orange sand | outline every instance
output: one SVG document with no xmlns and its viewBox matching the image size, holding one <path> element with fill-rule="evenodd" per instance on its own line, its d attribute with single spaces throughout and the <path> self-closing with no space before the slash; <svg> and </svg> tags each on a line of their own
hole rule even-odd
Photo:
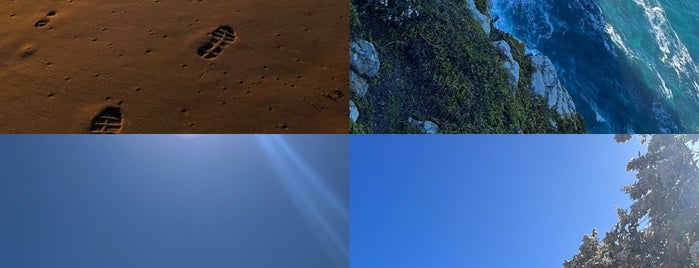
<svg viewBox="0 0 699 268">
<path fill-rule="evenodd" d="M 119 133 L 348 133 L 348 2 L 339 0 L 262 1 L 258 0 L 188 0 L 173 1 L 37 0 L 33 1 L 5 0 L 0 6 L 0 133 L 89 133 L 91 121 L 106 107 L 120 107 L 123 116 Z M 197 50 L 211 40 L 211 32 L 223 25 L 231 26 L 236 38 L 211 60 L 198 56 Z"/>
</svg>

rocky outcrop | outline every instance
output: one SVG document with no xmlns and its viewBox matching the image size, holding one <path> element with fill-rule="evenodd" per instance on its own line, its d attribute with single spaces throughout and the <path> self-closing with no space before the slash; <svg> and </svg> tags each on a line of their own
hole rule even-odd
<svg viewBox="0 0 699 268">
<path fill-rule="evenodd" d="M 565 88 L 562 87 L 559 80 L 554 66 L 549 58 L 539 53 L 532 55 L 531 56 L 532 65 L 535 70 L 531 78 L 532 90 L 546 99 L 549 107 L 555 107 L 559 114 L 570 117 L 576 113 L 576 109 L 571 97 Z"/>
<path fill-rule="evenodd" d="M 576 109 L 571 97 L 568 92 L 561 84 L 558 78 L 555 67 L 549 58 L 539 53 L 534 54 L 530 54 L 532 66 L 535 70 L 531 76 L 531 87 L 534 92 L 544 97 L 549 107 L 554 107 L 559 114 L 565 117 L 571 117 L 577 113 Z M 519 75 L 521 67 L 517 61 L 512 57 L 512 49 L 506 41 L 501 40 L 493 43 L 494 46 L 504 59 L 503 67 L 508 73 L 509 81 L 511 88 L 516 88 L 520 79 Z M 468 0 L 468 5 L 472 11 L 479 12 L 475 7 L 474 0 Z M 477 14 L 473 16 L 482 24 L 484 23 Z M 490 29 L 490 20 L 488 17 L 488 29 Z M 488 5 L 492 5 L 491 1 L 488 1 Z M 555 125 L 555 121 L 550 124 Z"/>
<path fill-rule="evenodd" d="M 349 113 L 349 118 L 354 122 L 356 122 L 359 116 L 359 112 L 355 104 L 352 100 L 350 100 L 349 105 L 350 112 Z"/>
<path fill-rule="evenodd" d="M 495 28 L 489 15 L 492 8 L 490 0 L 483 1 L 467 0 L 456 5 L 429 5 L 430 1 L 410 0 L 389 1 L 381 0 L 368 0 L 369 4 L 356 6 L 355 18 L 370 17 L 371 24 L 352 24 L 353 36 L 349 45 L 350 55 L 350 92 L 349 115 L 355 132 L 365 128 L 369 132 L 384 133 L 404 131 L 431 134 L 456 131 L 467 132 L 486 129 L 519 133 L 536 129 L 554 132 L 577 132 L 580 118 L 569 94 L 559 81 L 553 65 L 550 60 L 542 55 L 525 55 L 525 44 L 507 33 Z M 434 101 L 426 97 L 423 89 L 430 90 L 444 90 L 444 96 L 454 95 L 466 101 L 478 100 L 482 103 L 507 103 L 492 109 L 492 114 L 501 113 L 506 116 L 508 107 L 514 110 L 511 122 L 527 122 L 502 126 L 503 122 L 487 120 L 469 122 L 470 118 L 465 116 L 451 116 L 451 113 L 469 113 L 479 107 L 462 103 Z M 402 32 L 407 29 L 442 26 L 442 23 L 456 34 L 472 37 L 468 42 L 438 36 L 432 41 L 416 33 L 397 36 L 385 32 L 383 28 Z M 475 91 L 492 89 L 499 94 L 486 96 L 464 95 L 451 81 L 471 80 Z M 476 71 L 447 73 L 445 77 L 439 72 L 454 66 L 472 68 Z M 369 41 L 358 39 L 357 36 L 368 36 L 382 44 L 398 43 L 394 46 L 377 47 Z M 435 48 L 433 41 L 445 50 L 433 50 L 439 57 L 413 52 L 430 51 L 427 42 Z M 419 42 L 414 50 L 406 49 L 404 45 L 415 40 Z M 544 98 L 550 109 L 543 105 L 538 97 L 526 91 L 531 90 Z M 368 112 L 370 107 L 373 114 L 359 118 L 360 112 Z M 508 88 L 511 95 L 499 100 L 497 96 L 507 95 Z M 413 13 L 416 8 L 431 12 Z M 380 58 L 377 49 L 388 53 Z M 413 16 L 420 13 L 426 15 L 421 19 Z M 483 70 L 477 69 L 483 63 L 487 64 Z M 501 124 L 493 129 L 492 123 Z M 382 22 L 376 18 L 389 18 Z M 444 21 L 437 16 L 447 16 Z M 470 53 L 456 53 L 466 50 Z M 403 17 L 413 18 L 402 21 Z M 379 70 L 382 76 L 376 77 Z M 475 58 L 469 57 L 475 52 Z"/>
<path fill-rule="evenodd" d="M 377 51 L 372 43 L 365 40 L 358 40 L 350 43 L 350 90 L 359 96 L 364 97 L 368 90 L 368 82 L 364 79 L 374 77 L 380 68 L 380 63 Z"/>
<path fill-rule="evenodd" d="M 519 82 L 520 66 L 518 62 L 514 60 L 511 52 L 511 48 L 509 44 L 503 40 L 498 41 L 493 43 L 495 47 L 504 58 L 503 67 L 508 73 L 509 78 L 508 80 L 510 84 L 511 88 L 516 88 Z"/>
<path fill-rule="evenodd" d="M 368 90 L 368 84 L 365 79 L 360 76 L 357 74 L 352 70 L 350 72 L 350 90 L 356 94 L 360 97 L 364 97 L 366 94 Z"/>
<path fill-rule="evenodd" d="M 475 4 L 475 0 L 467 0 L 468 9 L 469 9 L 472 14 L 473 18 L 481 25 L 486 35 L 490 35 L 491 30 L 490 25 L 491 21 L 489 16 L 485 15 L 479 11 Z"/>
<path fill-rule="evenodd" d="M 362 98 L 366 96 L 369 86 L 366 79 L 375 76 L 379 70 L 380 64 L 378 54 L 374 46 L 371 42 L 364 40 L 358 40 L 350 43 L 350 91 L 352 92 L 358 97 Z M 359 112 L 358 108 L 352 100 L 350 100 L 350 119 L 355 122 L 359 116 Z"/>
<path fill-rule="evenodd" d="M 374 46 L 371 42 L 364 40 L 358 40 L 350 43 L 350 66 L 357 74 L 368 77 L 372 77 L 376 75 L 380 67 L 380 63 L 379 59 L 378 54 Z"/>
<path fill-rule="evenodd" d="M 414 119 L 410 116 L 407 121 L 408 121 L 408 123 L 419 129 L 422 133 L 427 134 L 435 134 L 439 133 L 439 129 L 438 125 L 431 121 L 422 121 Z"/>
</svg>

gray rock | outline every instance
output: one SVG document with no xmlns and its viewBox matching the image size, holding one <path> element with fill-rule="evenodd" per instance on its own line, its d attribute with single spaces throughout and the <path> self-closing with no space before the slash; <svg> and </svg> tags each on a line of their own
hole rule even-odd
<svg viewBox="0 0 699 268">
<path fill-rule="evenodd" d="M 566 116 L 570 116 L 577 112 L 571 97 L 565 88 L 562 87 L 559 80 L 554 66 L 548 57 L 538 53 L 531 56 L 532 64 L 535 70 L 531 77 L 532 89 L 534 92 L 542 96 L 547 100 L 549 107 L 555 107 L 559 114 Z"/>
<path fill-rule="evenodd" d="M 377 51 L 372 43 L 365 40 L 358 40 L 350 43 L 350 67 L 360 75 L 371 77 L 375 76 L 378 71 L 380 67 L 380 63 Z"/>
<path fill-rule="evenodd" d="M 508 71 L 509 77 L 509 83 L 512 88 L 516 88 L 518 84 L 519 80 L 520 70 L 520 66 L 518 62 L 514 60 L 511 52 L 511 48 L 507 42 L 503 40 L 498 41 L 493 43 L 493 44 L 500 53 L 505 59 L 503 63 L 503 67 Z"/>
<path fill-rule="evenodd" d="M 491 20 L 490 20 L 489 16 L 487 16 L 481 13 L 476 6 L 474 0 L 467 0 L 467 4 L 469 9 L 472 14 L 473 18 L 481 25 L 486 35 L 490 35 L 491 30 L 490 25 Z"/>
<path fill-rule="evenodd" d="M 554 118 L 549 118 L 549 124 L 552 128 L 557 129 L 558 129 L 558 125 L 557 124 L 553 119 Z"/>
<path fill-rule="evenodd" d="M 439 133 L 439 129 L 438 125 L 431 121 L 422 121 L 414 119 L 410 116 L 407 121 L 408 121 L 408 123 L 420 129 L 422 133 L 427 134 L 435 134 Z"/>
<path fill-rule="evenodd" d="M 439 128 L 438 125 L 430 121 L 424 121 L 423 128 L 425 134 L 436 134 L 439 132 Z"/>
<path fill-rule="evenodd" d="M 350 71 L 350 90 L 355 93 L 360 97 L 364 97 L 366 94 L 368 90 L 368 84 L 365 80 L 365 79 L 360 76 L 353 71 Z"/>
<path fill-rule="evenodd" d="M 349 118 L 354 122 L 356 122 L 359 116 L 359 112 L 358 109 L 355 104 L 352 100 L 350 100 L 349 105 L 349 111 L 350 109 Z"/>
</svg>

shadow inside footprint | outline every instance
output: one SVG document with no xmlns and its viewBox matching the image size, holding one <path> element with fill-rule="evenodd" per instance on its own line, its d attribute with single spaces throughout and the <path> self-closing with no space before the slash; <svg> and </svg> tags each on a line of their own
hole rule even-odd
<svg viewBox="0 0 699 268">
<path fill-rule="evenodd" d="M 34 25 L 34 27 L 42 27 L 47 25 L 50 21 L 50 17 L 54 17 L 52 16 L 56 15 L 56 11 L 49 11 L 45 17 L 37 21 Z"/>
<path fill-rule="evenodd" d="M 202 46 L 198 49 L 198 54 L 201 58 L 206 59 L 214 59 L 218 57 L 221 52 L 235 40 L 235 33 L 231 26 L 221 26 L 211 32 L 211 40 L 207 43 Z"/>
<path fill-rule="evenodd" d="M 90 124 L 90 133 L 95 134 L 117 134 L 121 130 L 123 121 L 121 109 L 120 107 L 111 106 L 105 108 L 96 116 L 95 116 Z"/>
</svg>

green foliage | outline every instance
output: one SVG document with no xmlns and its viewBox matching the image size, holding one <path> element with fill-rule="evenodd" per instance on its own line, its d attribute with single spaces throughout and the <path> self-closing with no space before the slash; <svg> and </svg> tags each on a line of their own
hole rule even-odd
<svg viewBox="0 0 699 268">
<path fill-rule="evenodd" d="M 355 121 L 350 120 L 350 133 L 353 134 L 367 134 L 369 133 L 367 129 L 364 125 L 357 123 L 353 122 Z"/>
<path fill-rule="evenodd" d="M 602 241 L 596 238 L 596 229 L 591 236 L 585 235 L 579 251 L 573 258 L 564 262 L 566 268 L 579 267 L 699 267 L 699 169 L 697 165 L 697 152 L 693 150 L 699 140 L 698 135 L 654 135 L 650 137 L 646 135 L 641 137 L 643 143 L 649 140 L 647 153 L 631 160 L 627 166 L 627 170 L 636 172 L 636 182 L 621 189 L 632 199 L 633 203 L 628 210 L 619 208 L 617 212 L 619 221 L 614 228 L 606 233 Z M 631 135 L 618 135 L 614 138 L 619 142 L 625 142 L 631 139 Z"/>
<path fill-rule="evenodd" d="M 366 125 L 371 123 L 370 121 L 371 117 L 371 113 L 365 111 L 370 111 L 370 106 L 368 100 L 365 98 L 357 96 L 354 92 L 350 92 L 351 98 L 358 109 L 360 111 L 360 115 L 356 122 L 350 120 L 350 134 L 371 134 L 371 129 Z"/>
<path fill-rule="evenodd" d="M 402 117 L 401 111 L 404 95 L 394 94 L 389 96 L 388 100 L 386 104 L 385 114 L 389 119 L 388 124 L 388 129 L 390 134 L 390 130 L 400 129 L 404 128 L 405 123 Z"/>
<path fill-rule="evenodd" d="M 417 7 L 420 12 L 419 19 L 411 19 L 388 23 L 382 14 L 399 12 L 393 9 L 386 11 L 376 1 L 360 0 L 353 2 L 363 23 L 351 25 L 353 31 L 360 32 L 376 44 L 382 63 L 380 77 L 370 81 L 370 89 L 366 107 L 360 107 L 371 114 L 365 117 L 373 123 L 371 132 L 384 133 L 405 133 L 415 131 L 405 122 L 409 116 L 421 120 L 430 120 L 438 124 L 442 133 L 547 133 L 556 132 L 579 133 L 587 131 L 583 120 L 578 114 L 566 119 L 548 107 L 544 99 L 531 91 L 529 78 L 533 72 L 530 59 L 525 54 L 523 44 L 508 34 L 494 30 L 494 38 L 505 40 L 511 45 L 513 56 L 521 65 L 519 86 L 515 89 L 510 88 L 506 72 L 502 67 L 502 60 L 492 44 L 494 40 L 484 34 L 480 25 L 472 18 L 464 1 L 434 0 L 421 2 Z M 416 3 L 404 0 L 392 8 L 406 8 L 400 4 L 411 4 L 410 8 L 416 8 Z M 476 1 L 479 8 L 487 9 L 487 1 Z"/>
<path fill-rule="evenodd" d="M 483 14 L 490 14 L 490 12 L 488 2 L 490 0 L 475 0 L 474 2 L 478 10 Z"/>
<path fill-rule="evenodd" d="M 358 13 L 355 5 L 351 2 L 350 3 L 350 31 L 354 36 L 353 30 L 358 30 L 361 26 L 361 22 L 359 18 L 359 14 Z"/>
<path fill-rule="evenodd" d="M 623 143 L 628 141 L 632 139 L 632 135 L 630 134 L 616 134 L 615 137 L 615 141 L 618 143 Z"/>
<path fill-rule="evenodd" d="M 353 0 L 352 3 L 359 9 L 365 12 L 367 16 L 381 20 L 383 22 L 393 24 L 402 24 L 402 23 L 419 17 L 425 7 L 429 7 L 436 0 Z"/>
</svg>

